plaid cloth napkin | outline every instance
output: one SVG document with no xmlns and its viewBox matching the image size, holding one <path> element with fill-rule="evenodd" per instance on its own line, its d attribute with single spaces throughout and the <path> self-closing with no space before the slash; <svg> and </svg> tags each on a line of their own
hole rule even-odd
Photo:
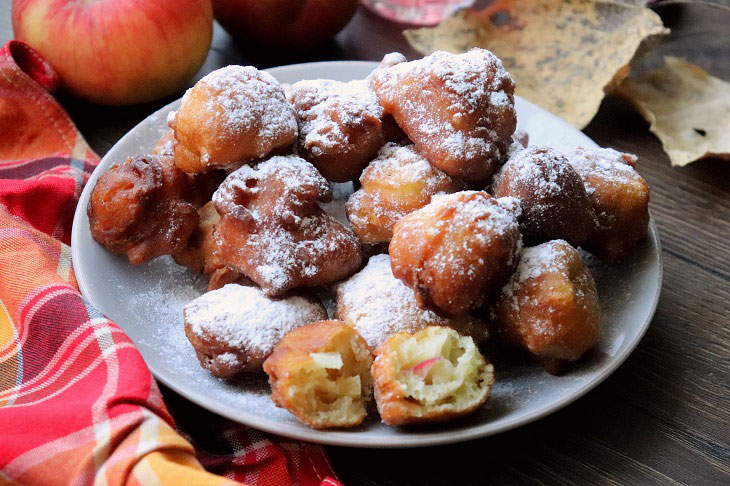
<svg viewBox="0 0 730 486">
<path fill-rule="evenodd" d="M 180 398 L 171 396 L 177 407 L 172 410 L 179 423 L 205 423 L 185 438 L 178 432 L 156 384 L 137 349 L 124 332 L 98 312 L 80 295 L 72 268 L 69 244 L 73 212 L 84 184 L 99 161 L 62 108 L 49 93 L 60 83 L 52 68 L 36 52 L 21 42 L 11 41 L 0 50 L 0 484 L 57 485 L 95 484 L 112 485 L 220 485 L 224 484 L 273 485 L 339 485 L 322 447 L 269 436 L 213 415 Z"/>
</svg>

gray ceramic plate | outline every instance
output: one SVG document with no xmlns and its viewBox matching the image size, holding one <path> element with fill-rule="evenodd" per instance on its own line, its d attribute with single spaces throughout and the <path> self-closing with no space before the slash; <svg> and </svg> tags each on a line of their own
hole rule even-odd
<svg viewBox="0 0 730 486">
<path fill-rule="evenodd" d="M 160 381 L 197 404 L 231 419 L 262 430 L 294 438 L 329 444 L 362 447 L 412 447 L 458 442 L 498 433 L 538 419 L 577 399 L 610 375 L 634 349 L 646 330 L 654 313 L 661 286 L 662 268 L 658 235 L 652 221 L 649 237 L 627 261 L 615 266 L 605 266 L 588 258 L 597 281 L 604 320 L 604 329 L 598 348 L 563 377 L 551 376 L 525 358 L 497 350 L 488 350 L 488 358 L 495 363 L 497 379 L 487 406 L 478 414 L 458 422 L 419 429 L 395 429 L 382 424 L 374 410 L 363 426 L 347 431 L 315 431 L 301 424 L 287 411 L 276 408 L 270 400 L 268 386 L 262 377 L 234 383 L 219 380 L 200 367 L 183 331 L 181 307 L 204 291 L 205 283 L 201 278 L 178 266 L 167 256 L 134 268 L 122 257 L 108 252 L 91 238 L 86 211 L 90 193 L 98 177 L 112 165 L 132 155 L 150 150 L 166 129 L 166 114 L 179 106 L 179 99 L 148 117 L 120 140 L 103 159 L 83 191 L 74 219 L 72 245 L 74 267 L 82 292 L 93 305 L 124 329 L 138 347 L 153 373 Z M 517 107 L 520 125 L 528 130 L 531 143 L 564 148 L 595 145 L 590 139 L 567 123 L 519 97 Z M 290 83 L 301 79 L 326 78 L 346 81 L 365 77 L 376 65 L 368 62 L 325 62 L 279 67 L 268 71 L 281 81 Z M 346 197 L 347 186 L 340 192 L 340 198 Z"/>
</svg>

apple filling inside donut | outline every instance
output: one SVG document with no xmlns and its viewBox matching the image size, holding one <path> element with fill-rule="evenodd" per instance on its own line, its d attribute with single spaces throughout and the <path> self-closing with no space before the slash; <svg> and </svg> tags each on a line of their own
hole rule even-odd
<svg viewBox="0 0 730 486">
<path fill-rule="evenodd" d="M 345 426 L 361 420 L 366 414 L 366 403 L 371 396 L 372 380 L 370 374 L 371 357 L 368 348 L 351 337 L 343 334 L 332 340 L 324 350 L 309 354 L 309 358 L 301 363 L 291 374 L 293 384 L 289 389 L 290 398 L 293 404 L 317 422 L 325 420 L 332 426 Z"/>
<path fill-rule="evenodd" d="M 485 361 L 471 338 L 463 336 L 452 330 L 441 327 L 429 327 L 401 341 L 394 350 L 397 354 L 395 358 L 397 379 L 404 391 L 405 397 L 428 407 L 443 406 L 448 409 L 457 410 L 467 409 L 475 406 L 483 400 L 493 381 L 493 367 Z"/>
</svg>

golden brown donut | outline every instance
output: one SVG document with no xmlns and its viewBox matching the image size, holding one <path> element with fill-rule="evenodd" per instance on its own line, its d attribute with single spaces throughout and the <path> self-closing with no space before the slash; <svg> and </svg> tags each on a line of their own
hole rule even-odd
<svg viewBox="0 0 730 486">
<path fill-rule="evenodd" d="M 287 334 L 264 364 L 264 369 L 268 375 L 272 391 L 271 398 L 278 407 L 285 408 L 306 424 L 314 428 L 352 427 L 361 424 L 367 414 L 366 405 L 372 395 L 372 381 L 370 373 L 372 358 L 366 343 L 353 328 L 339 321 L 321 321 L 297 328 Z"/>
<path fill-rule="evenodd" d="M 195 206 L 190 202 L 191 180 L 175 166 L 172 157 L 159 155 L 138 155 L 110 168 L 107 172 L 100 176 L 91 194 L 87 209 L 92 237 L 111 251 L 127 255 L 131 264 L 140 264 L 155 257 L 180 251 L 185 245 L 198 223 L 198 216 Z"/>
<path fill-rule="evenodd" d="M 488 295 L 501 287 L 513 270 L 520 242 L 519 226 L 516 217 L 519 213 L 518 202 L 512 198 L 495 199 L 483 191 L 465 191 L 452 194 L 434 196 L 430 204 L 404 217 L 396 224 L 393 237 L 389 246 L 393 275 L 414 290 L 419 305 L 449 315 L 461 315 L 481 305 Z"/>
<path fill-rule="evenodd" d="M 314 164 L 326 179 L 336 182 L 346 182 L 357 178 L 367 164 L 376 154 L 385 141 L 382 122 L 384 111 L 377 98 L 365 81 L 359 80 L 346 83 L 332 80 L 317 79 L 300 81 L 292 85 L 289 98 L 294 107 L 299 129 L 297 152 L 300 156 Z"/>
<path fill-rule="evenodd" d="M 488 331 L 486 323 L 477 317 L 468 314 L 452 317 L 443 317 L 430 310 L 420 308 L 417 303 L 414 292 L 392 275 L 390 258 L 387 254 L 373 255 L 365 267 L 359 272 L 335 286 L 336 298 L 336 316 L 355 328 L 373 350 L 396 332 L 416 332 L 430 325 L 451 327 L 461 334 L 471 336 L 477 343 L 488 339 Z"/>
<path fill-rule="evenodd" d="M 232 284 L 228 284 L 219 289 L 208 292 L 185 305 L 183 309 L 185 332 L 202 366 L 218 377 L 229 377 L 240 373 L 261 371 L 262 364 L 282 338 L 290 331 L 298 327 L 327 318 L 327 313 L 319 300 L 312 295 L 303 293 L 291 294 L 280 299 L 269 299 L 258 287 Z"/>
<path fill-rule="evenodd" d="M 255 167 L 244 166 L 230 174 L 215 194 L 213 200 L 221 218 L 216 230 L 220 257 L 226 265 L 246 275 L 263 288 L 269 296 L 281 295 L 292 288 L 325 285 L 347 277 L 360 266 L 362 254 L 359 240 L 352 232 L 323 211 L 317 202 L 331 200 L 332 192 L 328 183 L 309 162 L 293 155 L 272 157 Z"/>
<path fill-rule="evenodd" d="M 598 226 L 583 246 L 587 250 L 609 260 L 616 260 L 626 257 L 647 235 L 649 220 L 650 187 L 635 169 L 637 156 L 605 148 L 601 149 L 579 148 L 567 154 L 568 159 L 573 167 L 583 180 L 598 220 Z"/>
<path fill-rule="evenodd" d="M 275 150 L 288 148 L 296 141 L 297 127 L 293 108 L 286 98 L 283 89 L 271 75 L 250 66 L 231 65 L 214 71 L 203 78 L 184 94 L 180 108 L 168 116 L 168 124 L 174 130 L 175 142 L 174 147 L 175 161 L 179 168 L 186 172 L 200 172 L 212 168 L 221 168 L 236 163 L 246 162 L 263 157 Z"/>
<path fill-rule="evenodd" d="M 581 245 L 594 230 L 597 223 L 595 214 L 581 178 L 572 167 L 564 155 L 550 148 L 533 146 L 519 151 L 509 159 L 492 181 L 492 192 L 495 197 L 515 197 L 521 201 L 522 215 L 520 224 L 525 243 L 529 245 L 556 239 L 564 239 L 574 246 Z"/>
<path fill-rule="evenodd" d="M 502 290 L 493 310 L 494 323 L 499 334 L 507 342 L 527 351 L 537 359 L 551 372 L 560 372 L 563 363 L 577 360 L 585 353 L 596 345 L 600 334 L 600 310 L 595 282 L 577 250 L 562 240 L 554 240 L 537 246 L 523 249 L 516 271 Z"/>
<path fill-rule="evenodd" d="M 443 327 L 430 326 L 412 335 L 404 332 L 393 335 L 376 350 L 372 370 L 376 403 L 383 422 L 394 426 L 447 421 L 470 414 L 483 407 L 489 397 L 494 380 L 494 368 L 483 357 L 470 337 L 461 336 L 454 330 Z"/>
<path fill-rule="evenodd" d="M 361 188 L 350 196 L 346 205 L 347 215 L 353 230 L 363 243 L 374 245 L 389 242 L 392 237 L 393 226 L 402 217 L 424 206 L 430 202 L 433 195 L 441 193 L 451 193 L 466 189 L 465 184 L 452 178 L 432 165 L 416 151 L 413 145 L 402 146 L 389 142 L 379 152 L 377 156 L 367 167 L 360 178 Z"/>
<path fill-rule="evenodd" d="M 485 183 L 498 168 L 516 127 L 516 114 L 514 108 L 514 83 L 498 58 L 487 50 L 475 48 L 464 54 L 454 54 L 438 51 L 417 61 L 403 62 L 373 71 L 371 84 L 386 112 L 390 113 L 419 151 L 434 165 L 451 176 L 468 181 Z"/>
</svg>

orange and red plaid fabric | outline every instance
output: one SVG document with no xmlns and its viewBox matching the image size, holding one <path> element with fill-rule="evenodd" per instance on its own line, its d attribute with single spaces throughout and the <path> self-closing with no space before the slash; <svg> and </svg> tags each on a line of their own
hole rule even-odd
<svg viewBox="0 0 730 486">
<path fill-rule="evenodd" d="M 60 83 L 51 67 L 28 46 L 13 40 L 0 50 L 0 484 L 55 485 L 217 485 L 228 484 L 271 485 L 339 485 L 322 447 L 269 436 L 216 416 L 174 395 L 172 411 L 179 423 L 206 423 L 192 432 L 178 431 L 155 382 L 135 346 L 121 329 L 104 317 L 80 295 L 73 273 L 69 243 L 73 213 L 81 191 L 98 160 L 65 112 L 50 94 Z"/>
</svg>

